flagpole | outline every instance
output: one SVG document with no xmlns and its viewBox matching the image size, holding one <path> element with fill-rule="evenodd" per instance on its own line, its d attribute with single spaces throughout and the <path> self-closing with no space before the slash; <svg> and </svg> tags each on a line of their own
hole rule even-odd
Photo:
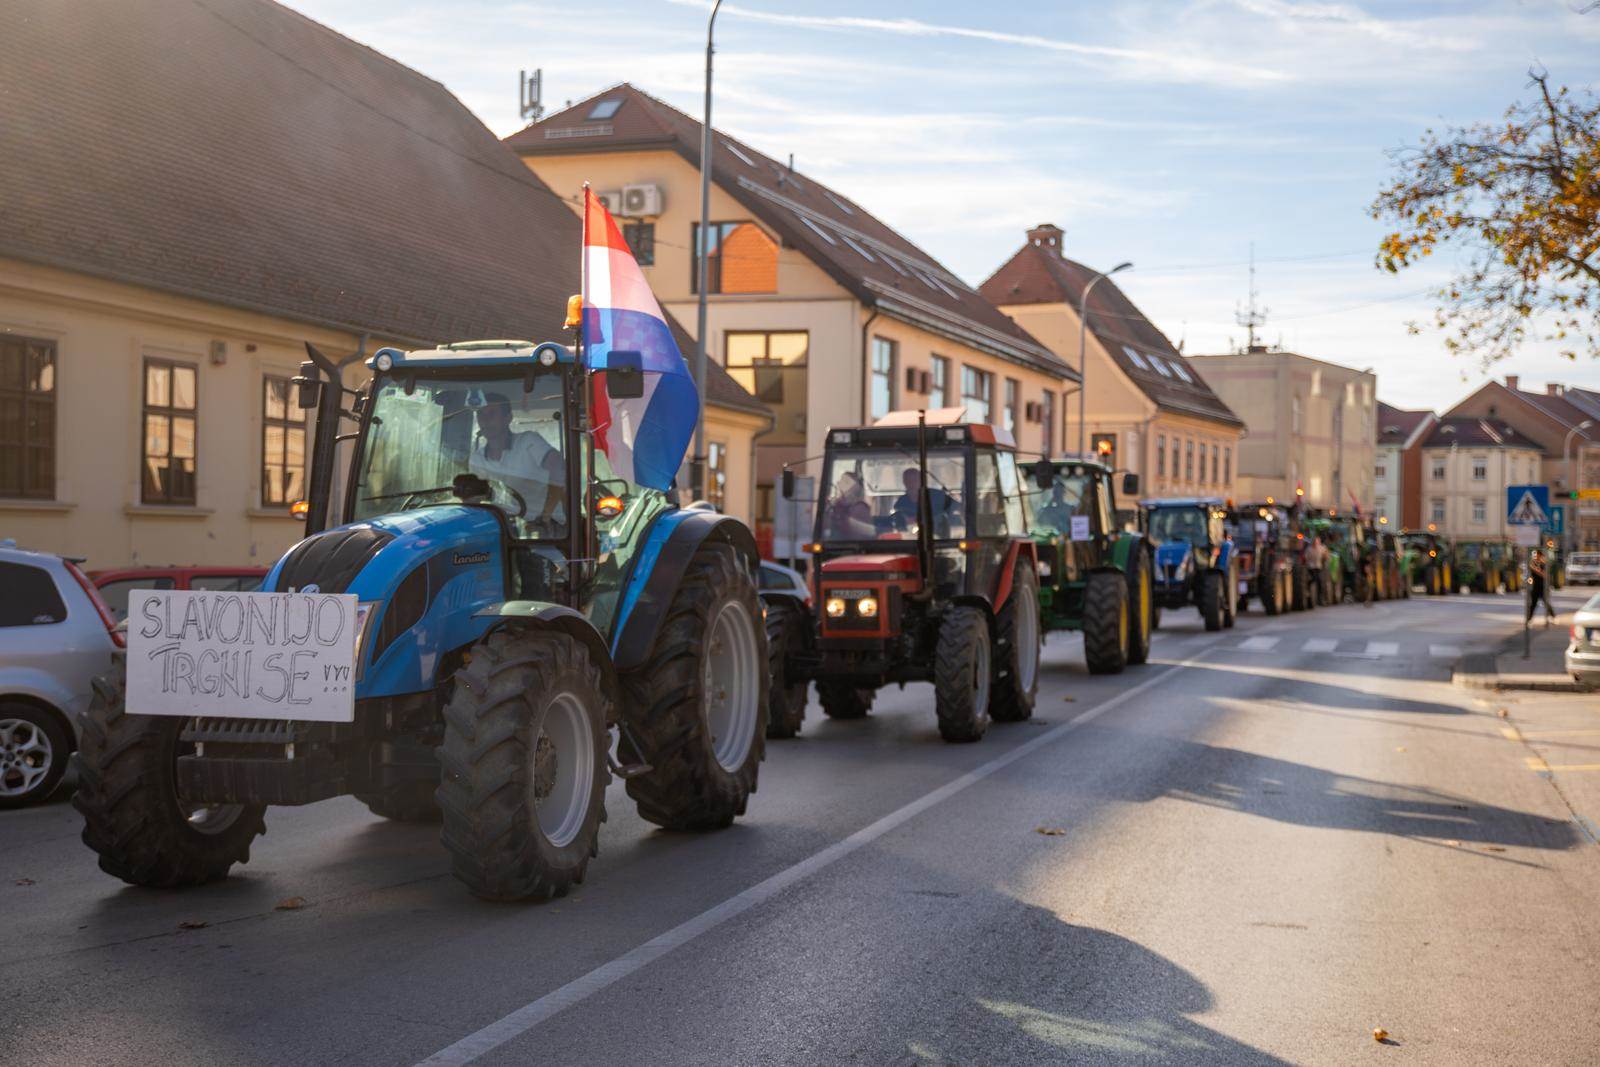
<svg viewBox="0 0 1600 1067">
<path fill-rule="evenodd" d="M 700 155 L 701 185 L 701 216 L 697 245 L 698 291 L 696 353 L 694 374 L 698 400 L 698 407 L 691 470 L 694 483 L 693 494 L 696 499 L 706 499 L 705 440 L 705 421 L 708 301 L 707 296 L 709 238 L 709 204 L 712 161 L 712 89 L 714 25 L 722 0 L 715 0 L 708 22 L 705 68 L 704 112 Z"/>
</svg>

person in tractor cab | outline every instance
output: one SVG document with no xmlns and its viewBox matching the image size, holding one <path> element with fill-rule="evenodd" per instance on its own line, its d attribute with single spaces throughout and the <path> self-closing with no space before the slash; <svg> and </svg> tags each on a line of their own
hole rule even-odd
<svg viewBox="0 0 1600 1067">
<path fill-rule="evenodd" d="M 876 536 L 876 528 L 872 520 L 871 509 L 866 500 L 863 482 L 857 474 L 847 471 L 842 474 L 836 483 L 834 497 L 828 504 L 825 527 L 829 538 L 845 539 L 870 538 Z"/>
<path fill-rule="evenodd" d="M 500 483 L 520 496 L 524 513 L 520 518 L 537 529 L 560 536 L 565 527 L 565 466 L 562 454 L 535 431 L 512 431 L 512 407 L 510 399 L 502 392 L 488 392 L 476 410 L 478 435 L 469 460 L 469 470 L 480 477 Z"/>
<path fill-rule="evenodd" d="M 1039 507 L 1036 513 L 1036 523 L 1056 533 L 1070 532 L 1072 516 L 1080 513 L 1081 503 L 1081 482 L 1058 477 L 1052 481 L 1049 501 Z M 1074 494 L 1069 498 L 1069 491 Z"/>
<path fill-rule="evenodd" d="M 1158 542 L 1181 542 L 1193 545 L 1205 545 L 1208 541 L 1205 513 L 1189 506 L 1159 509 L 1152 522 L 1151 535 Z"/>
<path fill-rule="evenodd" d="M 895 529 L 903 531 L 913 528 L 918 521 L 919 498 L 921 489 L 921 475 L 917 468 L 909 467 L 902 472 L 903 493 L 895 502 L 892 508 Z M 954 501 L 950 494 L 941 488 L 934 487 L 929 490 L 929 505 L 936 532 L 948 529 L 950 513 L 954 507 Z M 937 534 L 944 537 L 949 534 Z"/>
</svg>

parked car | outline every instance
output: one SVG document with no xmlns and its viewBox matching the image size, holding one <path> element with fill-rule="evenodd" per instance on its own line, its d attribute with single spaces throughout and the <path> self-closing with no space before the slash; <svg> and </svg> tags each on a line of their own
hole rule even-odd
<svg viewBox="0 0 1600 1067">
<path fill-rule="evenodd" d="M 1574 614 L 1570 632 L 1570 642 L 1565 654 L 1565 667 L 1568 673 L 1579 686 L 1585 689 L 1600 687 L 1600 593 L 1592 597 Z"/>
<path fill-rule="evenodd" d="M 1565 578 L 1569 584 L 1600 584 L 1600 552 L 1575 552 L 1568 556 L 1565 567 Z"/>
<path fill-rule="evenodd" d="M 768 560 L 761 560 L 759 570 L 759 592 L 764 596 L 771 594 L 792 595 L 809 608 L 811 601 L 811 592 L 804 575 L 791 567 Z"/>
<path fill-rule="evenodd" d="M 113 632 L 114 620 L 86 575 L 71 560 L 52 554 L 18 549 L 11 542 L 0 547 L 0 654 L 0 808 L 12 808 L 43 800 L 57 787 L 78 744 L 78 717 L 90 701 L 92 679 L 111 670 L 113 651 L 121 645 L 121 635 Z"/>
<path fill-rule="evenodd" d="M 94 571 L 88 574 L 117 622 L 126 619 L 130 595 L 133 591 L 146 589 L 183 590 L 256 591 L 267 572 L 265 568 L 243 567 L 147 567 Z"/>
</svg>

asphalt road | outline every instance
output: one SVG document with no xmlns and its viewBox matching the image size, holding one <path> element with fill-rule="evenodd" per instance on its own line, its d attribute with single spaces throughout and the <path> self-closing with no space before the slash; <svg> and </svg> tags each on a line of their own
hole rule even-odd
<svg viewBox="0 0 1600 1067">
<path fill-rule="evenodd" d="M 225 883 L 180 893 L 131 889 L 99 873 L 66 800 L 0 817 L 0 1063 L 13 1064 L 507 1064 L 1013 1064 L 1164 1060 L 1177 1063 L 1595 1063 L 1600 1042 L 1600 845 L 1555 778 L 1534 768 L 1492 695 L 1451 686 L 1450 665 L 1460 653 L 1496 644 L 1519 625 L 1513 597 L 1465 597 L 1345 607 L 1271 619 L 1249 613 L 1234 630 L 1206 635 L 1193 611 L 1167 613 L 1150 665 L 1108 679 L 1087 676 L 1075 638 L 1051 638 L 1035 721 L 996 728 L 976 746 L 939 742 L 926 685 L 883 693 L 868 721 L 829 723 L 814 706 L 801 739 L 773 744 L 749 816 L 730 830 L 696 837 L 648 828 L 616 787 L 589 882 L 567 899 L 536 907 L 477 903 L 450 876 L 433 827 L 384 823 L 351 799 L 271 812 L 251 862 Z M 1560 727 L 1579 731 L 1600 709 L 1566 698 Z"/>
</svg>

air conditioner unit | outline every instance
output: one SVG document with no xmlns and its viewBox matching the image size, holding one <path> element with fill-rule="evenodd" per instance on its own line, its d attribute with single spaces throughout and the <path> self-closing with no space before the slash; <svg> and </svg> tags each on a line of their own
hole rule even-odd
<svg viewBox="0 0 1600 1067">
<path fill-rule="evenodd" d="M 623 203 L 624 197 L 622 191 L 598 192 L 598 198 L 613 216 L 619 216 L 623 214 Z"/>
<path fill-rule="evenodd" d="M 622 192 L 622 214 L 631 217 L 647 217 L 660 215 L 662 211 L 662 197 L 660 187 L 655 184 L 625 185 Z"/>
</svg>

